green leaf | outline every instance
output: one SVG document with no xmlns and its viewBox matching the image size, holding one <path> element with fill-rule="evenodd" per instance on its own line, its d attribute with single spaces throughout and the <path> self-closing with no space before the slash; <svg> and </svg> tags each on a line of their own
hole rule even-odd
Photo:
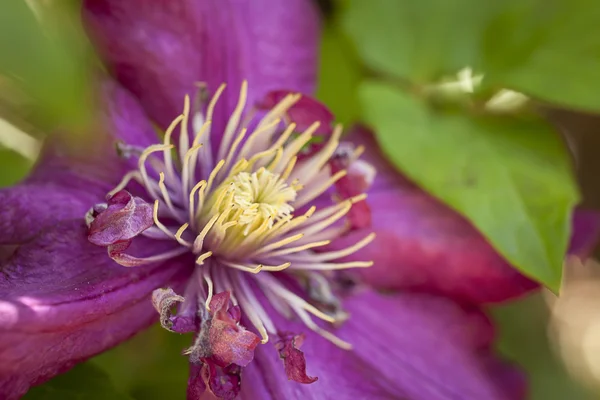
<svg viewBox="0 0 600 400">
<path fill-rule="evenodd" d="M 0 144 L 0 187 L 4 187 L 12 185 L 18 182 L 26 176 L 33 163 L 19 154 L 9 149 L 2 148 Z"/>
<path fill-rule="evenodd" d="M 317 93 L 317 98 L 326 104 L 334 114 L 337 122 L 348 125 L 356 121 L 360 113 L 356 90 L 362 76 L 359 60 L 352 51 L 351 43 L 339 30 L 337 25 L 329 24 L 324 27 L 321 43 L 319 78 Z"/>
<path fill-rule="evenodd" d="M 73 16 L 76 6 L 79 17 L 79 6 L 72 2 L 61 2 L 49 7 L 37 2 L 29 2 L 38 5 L 38 12 L 44 24 L 40 23 L 26 1 L 20 0 L 2 0 L 0 4 L 0 77 L 8 79 L 13 86 L 21 89 L 16 94 L 26 93 L 28 100 L 32 100 L 37 107 L 39 123 L 45 127 L 53 127 L 59 124 L 79 127 L 87 121 L 90 113 L 88 67 L 87 51 L 83 34 L 75 22 Z M 0 93 L 9 102 L 15 94 L 11 93 Z"/>
<path fill-rule="evenodd" d="M 569 107 L 600 111 L 600 28 L 600 2 L 593 0 L 505 0 L 495 13 L 482 37 L 481 64 L 491 84 L 511 88 L 553 103 Z"/>
<path fill-rule="evenodd" d="M 567 153 L 557 135 L 545 124 L 539 121 L 509 119 L 473 118 L 455 113 L 431 110 L 417 100 L 397 90 L 379 83 L 366 83 L 359 89 L 366 119 L 375 129 L 383 149 L 392 162 L 427 190 L 468 218 L 504 257 L 527 275 L 540 281 L 555 290 L 560 284 L 563 257 L 567 248 L 570 231 L 570 214 L 579 197 L 572 177 Z"/>
<path fill-rule="evenodd" d="M 407 79 L 414 83 L 430 82 L 445 73 L 455 72 L 464 67 L 473 65 L 476 60 L 479 37 L 494 1 L 457 0 L 353 0 L 347 7 L 344 17 L 344 28 L 355 43 L 360 55 L 369 66 L 377 71 L 396 77 Z"/>
<path fill-rule="evenodd" d="M 78 365 L 68 372 L 58 376 L 43 385 L 32 388 L 23 398 L 23 400 L 103 400 L 107 399 L 116 400 L 133 400 L 129 396 L 118 392 L 104 371 L 98 367 L 90 363 L 87 363 Z"/>
<path fill-rule="evenodd" d="M 152 328 L 140 333 L 130 340 L 96 357 L 92 361 L 108 372 L 115 384 L 137 399 L 143 400 L 150 399 L 185 399 L 189 369 L 189 357 L 182 354 L 183 350 L 189 347 L 194 341 L 193 335 L 179 335 L 165 330 L 156 323 Z"/>
<path fill-rule="evenodd" d="M 540 292 L 518 301 L 504 304 L 491 310 L 494 323 L 498 333 L 498 339 L 496 345 L 500 353 L 520 366 L 527 375 L 529 386 L 528 400 L 561 400 L 566 399 L 589 400 L 598 400 L 598 393 L 594 394 L 586 389 L 571 376 L 567 372 L 556 351 L 556 343 L 549 343 L 548 336 L 549 312 L 547 293 Z"/>
</svg>

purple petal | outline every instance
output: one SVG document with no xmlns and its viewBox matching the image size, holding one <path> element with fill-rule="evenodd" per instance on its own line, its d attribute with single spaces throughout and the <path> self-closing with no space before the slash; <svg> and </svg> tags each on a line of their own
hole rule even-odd
<svg viewBox="0 0 600 400">
<path fill-rule="evenodd" d="M 345 303 L 351 314 L 350 318 L 335 334 L 348 341 L 355 347 L 351 350 L 343 350 L 310 331 L 306 332 L 303 348 L 309 373 L 320 377 L 313 385 L 302 385 L 288 380 L 281 370 L 281 361 L 268 346 L 260 346 L 255 353 L 255 361 L 244 370 L 241 399 L 322 399 L 325 394 L 335 394 L 335 398 L 436 400 L 459 399 L 500 400 L 518 400 L 525 397 L 525 381 L 519 372 L 496 358 L 489 350 L 494 333 L 488 320 L 478 311 L 464 309 L 447 299 L 426 295 L 407 294 L 388 296 L 371 293 L 364 293 L 355 296 Z M 276 315 L 270 315 L 277 327 L 294 331 L 305 330 L 302 325 L 287 321 Z"/>
<path fill-rule="evenodd" d="M 193 260 L 183 259 L 171 263 L 130 269 L 119 266 L 107 258 L 105 250 L 88 242 L 87 229 L 82 218 L 62 222 L 44 231 L 28 243 L 21 245 L 13 255 L 2 267 L 3 273 L 0 277 L 0 399 L 15 399 L 26 392 L 29 387 L 40 383 L 84 360 L 121 342 L 155 321 L 157 315 L 150 301 L 151 290 L 172 280 L 179 281 L 186 278 Z"/>
<path fill-rule="evenodd" d="M 600 211 L 577 209 L 574 213 L 572 223 L 572 234 L 569 251 L 569 254 L 575 255 L 584 259 L 590 256 L 596 245 L 600 236 Z"/>
<path fill-rule="evenodd" d="M 521 295 L 538 287 L 536 283 L 521 274 L 501 257 L 474 227 L 463 217 L 422 190 L 402 176 L 389 164 L 381 153 L 371 133 L 363 129 L 357 129 L 347 138 L 357 145 L 364 145 L 367 150 L 363 158 L 377 169 L 377 175 L 369 194 L 368 202 L 372 212 L 372 227 L 350 234 L 345 238 L 334 242 L 332 248 L 340 248 L 356 242 L 369 231 L 376 231 L 377 237 L 375 241 L 347 259 L 374 260 L 374 267 L 358 271 L 366 282 L 380 288 L 395 289 L 413 289 L 439 293 L 476 304 L 501 301 Z M 597 213 L 593 218 L 583 218 L 576 213 L 572 249 L 584 255 L 596 240 L 600 224 Z"/>
<path fill-rule="evenodd" d="M 39 231 L 62 220 L 74 218 L 78 218 L 82 221 L 91 204 L 95 203 L 102 192 L 92 190 L 88 192 L 73 188 L 64 187 L 64 183 L 54 182 L 31 182 L 27 181 L 17 186 L 0 190 L 0 203 L 3 209 L 0 213 L 0 244 L 19 244 L 30 240 L 37 235 Z"/>
<path fill-rule="evenodd" d="M 209 91 L 214 92 L 221 83 L 226 83 L 233 89 L 225 92 L 225 107 L 219 111 L 223 118 L 233 109 L 238 97 L 237 91 L 243 79 L 247 79 L 250 87 L 248 99 L 249 104 L 254 104 L 269 91 L 282 88 L 307 93 L 313 92 L 316 79 L 319 27 L 318 14 L 314 3 L 304 0 L 244 0 L 198 1 L 180 0 L 160 1 L 128 0 L 85 0 L 83 14 L 88 32 L 99 53 L 119 81 L 139 98 L 145 110 L 164 128 L 181 112 L 184 95 L 196 93 L 195 84 L 200 81 L 207 82 Z"/>
<path fill-rule="evenodd" d="M 90 226 L 88 240 L 92 243 L 99 246 L 108 246 L 123 241 L 127 241 L 135 237 L 154 224 L 153 217 L 153 210 L 151 206 L 139 197 L 135 197 L 125 190 L 121 190 L 111 197 L 108 201 L 108 207 L 104 210 L 100 211 L 94 218 Z"/>
<path fill-rule="evenodd" d="M 493 336 L 493 330 L 488 320 L 477 311 L 464 309 L 445 299 L 433 296 L 409 294 L 384 296 L 373 293 L 364 293 L 349 300 L 345 305 L 352 316 L 337 333 L 351 342 L 357 355 L 372 368 L 380 373 L 382 378 L 393 382 L 395 386 L 402 389 L 404 398 L 430 400 L 455 398 L 468 399 L 524 399 L 526 392 L 525 378 L 516 370 L 494 358 L 489 350 Z"/>
</svg>

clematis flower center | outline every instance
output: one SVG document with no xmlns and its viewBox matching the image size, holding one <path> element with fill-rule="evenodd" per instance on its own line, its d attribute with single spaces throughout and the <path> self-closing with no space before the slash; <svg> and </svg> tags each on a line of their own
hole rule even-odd
<svg viewBox="0 0 600 400">
<path fill-rule="evenodd" d="M 208 200 L 200 219 L 200 226 L 207 226 L 222 217 L 224 229 L 218 235 L 221 241 L 211 240 L 208 246 L 215 255 L 230 256 L 236 255 L 241 259 L 243 251 L 236 250 L 248 237 L 252 231 L 254 234 L 250 240 L 246 240 L 244 251 L 250 251 L 257 250 L 261 242 L 261 238 L 272 229 L 275 223 L 291 216 L 294 209 L 289 203 L 296 199 L 297 191 L 302 187 L 298 184 L 287 185 L 286 177 L 272 172 L 266 168 L 262 167 L 255 172 L 240 172 L 226 179 L 215 191 Z"/>
<path fill-rule="evenodd" d="M 195 254 L 195 268 L 183 298 L 169 289 L 161 289 L 154 294 L 154 304 L 161 314 L 161 323 L 168 329 L 179 331 L 185 328 L 200 329 L 197 345 L 190 352 L 205 364 L 209 358 L 225 369 L 232 363 L 243 366 L 250 361 L 255 344 L 252 339 L 253 334 L 239 327 L 241 312 L 266 343 L 272 334 L 281 339 L 279 349 L 291 360 L 299 360 L 301 337 L 282 333 L 274 324 L 265 308 L 265 301 L 286 318 L 297 317 L 309 328 L 339 346 L 348 349 L 350 345 L 313 321 L 313 317 L 332 323 L 340 323 L 347 317 L 331 288 L 332 271 L 372 266 L 370 261 L 337 261 L 361 249 L 374 239 L 374 234 L 369 234 L 350 247 L 331 251 L 321 249 L 350 230 L 354 214 L 367 210 L 364 191 L 373 180 L 374 169 L 358 159 L 364 149 L 347 144 L 340 145 L 341 128 L 337 127 L 316 141 L 314 136 L 323 131 L 320 121 L 295 123 L 288 118 L 294 106 L 302 97 L 298 94 L 287 94 L 271 107 L 261 120 L 254 123 L 252 111 L 245 113 L 247 85 L 243 82 L 238 103 L 222 132 L 221 142 L 215 152 L 211 142 L 214 109 L 225 86 L 220 87 L 207 105 L 203 103 L 204 96 L 199 96 L 193 107 L 186 96 L 183 111 L 166 130 L 162 142 L 143 149 L 121 143 L 118 148 L 123 156 L 137 161 L 137 168 L 126 174 L 121 182 L 108 196 L 108 203 L 94 206 L 87 217 L 90 228 L 89 239 L 95 244 L 108 247 L 108 254 L 117 262 L 128 267 L 170 259 L 188 253 Z M 129 254 L 130 246 L 138 235 L 173 245 L 144 258 Z M 173 320 L 170 313 L 174 303 L 183 303 L 179 314 L 192 317 L 192 322 L 183 319 Z M 145 192 L 136 198 L 126 190 L 133 181 L 142 186 Z M 315 380 L 298 371 L 291 373 L 298 381 L 309 383 Z M 222 350 L 235 346 L 238 359 Z M 314 204 L 317 199 L 325 199 L 323 207 Z M 358 215 L 356 220 L 365 221 L 364 215 Z M 304 102 L 314 108 L 315 101 Z M 296 115 L 311 115 L 301 110 Z M 304 127 L 301 133 L 296 132 L 299 125 Z M 306 148 L 316 142 L 316 148 Z M 272 274 L 284 270 L 284 275 Z M 228 345 L 221 343 L 226 336 Z M 286 364 L 292 372 L 295 367 Z"/>
</svg>

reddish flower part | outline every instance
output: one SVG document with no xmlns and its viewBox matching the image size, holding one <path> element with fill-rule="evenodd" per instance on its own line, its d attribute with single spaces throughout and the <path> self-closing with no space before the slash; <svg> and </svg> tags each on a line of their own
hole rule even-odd
<svg viewBox="0 0 600 400">
<path fill-rule="evenodd" d="M 309 384 L 317 381 L 318 377 L 311 377 L 306 374 L 306 361 L 303 353 L 300 349 L 305 338 L 303 334 L 299 335 L 295 335 L 291 333 L 288 332 L 279 334 L 279 341 L 275 344 L 280 356 L 284 361 L 286 376 L 287 374 L 288 379 L 301 383 Z"/>
<path fill-rule="evenodd" d="M 107 207 L 96 206 L 91 210 L 89 214 L 91 222 L 88 237 L 90 242 L 99 246 L 108 246 L 116 243 L 129 241 L 153 225 L 152 207 L 139 197 L 133 197 L 128 191 L 122 190 L 109 197 Z"/>
</svg>

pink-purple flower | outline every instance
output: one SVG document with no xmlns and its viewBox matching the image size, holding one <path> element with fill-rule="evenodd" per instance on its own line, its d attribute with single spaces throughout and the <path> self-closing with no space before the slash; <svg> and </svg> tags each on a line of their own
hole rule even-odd
<svg viewBox="0 0 600 400">
<path fill-rule="evenodd" d="M 537 286 L 508 265 L 466 221 L 401 176 L 383 157 L 371 134 L 361 127 L 346 136 L 332 124 L 333 115 L 313 98 L 320 17 L 309 0 L 179 0 L 159 1 L 85 0 L 83 17 L 91 38 L 112 77 L 98 82 L 98 118 L 103 124 L 91 147 L 76 152 L 64 143 L 50 143 L 30 177 L 17 186 L 0 191 L 0 263 L 0 398 L 13 399 L 76 364 L 121 342 L 159 319 L 164 328 L 177 333 L 192 333 L 190 347 L 181 351 L 191 361 L 187 398 L 196 399 L 208 394 L 219 398 L 284 399 L 521 399 L 526 391 L 522 374 L 492 354 L 492 325 L 474 304 L 504 300 L 530 291 Z M 587 250 L 598 229 L 593 215 L 577 214 L 572 249 L 581 254 Z M 371 288 L 412 289 L 383 295 Z"/>
</svg>

